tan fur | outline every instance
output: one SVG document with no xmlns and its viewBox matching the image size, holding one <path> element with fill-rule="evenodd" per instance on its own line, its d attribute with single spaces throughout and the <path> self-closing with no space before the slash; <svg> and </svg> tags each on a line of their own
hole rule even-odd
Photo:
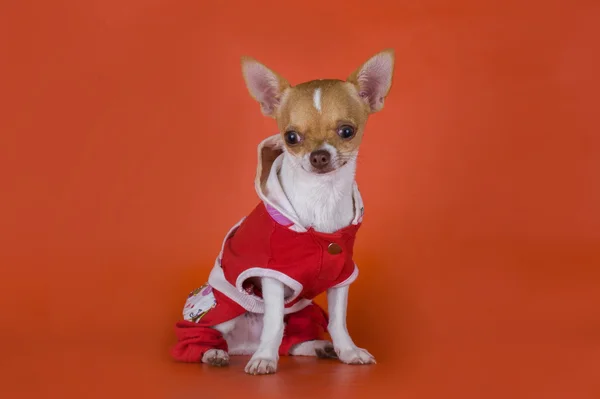
<svg viewBox="0 0 600 399">
<path fill-rule="evenodd" d="M 300 144 L 288 147 L 289 151 L 297 155 L 302 155 L 312 152 L 325 143 L 332 145 L 342 154 L 355 151 L 359 147 L 368 115 L 368 106 L 361 100 L 355 87 L 350 83 L 338 80 L 313 80 L 287 89 L 283 96 L 283 100 L 276 114 L 276 118 L 279 129 L 282 134 L 290 130 L 294 130 L 302 136 L 303 140 Z M 342 140 L 338 135 L 336 130 L 343 125 L 350 125 L 356 129 L 356 136 L 350 140 Z M 317 88 L 321 88 L 321 113 L 314 107 L 313 94 Z"/>
<path fill-rule="evenodd" d="M 291 146 L 284 142 L 289 152 L 297 156 L 302 156 L 316 150 L 326 143 L 336 148 L 341 157 L 355 153 L 361 144 L 365 125 L 369 114 L 378 111 L 371 108 L 369 104 L 360 97 L 360 71 L 369 61 L 365 62 L 351 74 L 346 81 L 332 79 L 314 80 L 293 86 L 289 84 L 287 80 L 254 59 L 249 57 L 242 57 L 242 65 L 245 79 L 248 84 L 246 71 L 249 66 L 259 64 L 275 77 L 277 96 L 275 109 L 268 109 L 267 113 L 260 98 L 253 94 L 253 98 L 261 103 L 263 107 L 263 113 L 276 119 L 279 130 L 282 136 L 288 131 L 293 130 L 302 136 L 302 143 Z M 341 139 L 336 131 L 343 125 L 351 125 L 355 130 L 355 135 L 352 139 L 346 140 Z M 313 98 L 314 92 L 318 87 L 321 91 L 321 111 L 316 109 Z M 394 58 L 394 50 L 386 50 L 378 54 L 384 54 Z M 383 94 L 385 98 L 391 87 L 391 79 L 390 84 Z"/>
</svg>

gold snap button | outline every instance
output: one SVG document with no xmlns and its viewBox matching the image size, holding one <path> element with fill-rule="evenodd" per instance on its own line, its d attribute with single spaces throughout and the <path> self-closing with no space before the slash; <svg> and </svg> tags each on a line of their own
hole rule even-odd
<svg viewBox="0 0 600 399">
<path fill-rule="evenodd" d="M 332 255 L 336 255 L 341 253 L 342 251 L 342 250 L 341 246 L 335 243 L 331 243 L 328 247 L 328 253 Z"/>
</svg>

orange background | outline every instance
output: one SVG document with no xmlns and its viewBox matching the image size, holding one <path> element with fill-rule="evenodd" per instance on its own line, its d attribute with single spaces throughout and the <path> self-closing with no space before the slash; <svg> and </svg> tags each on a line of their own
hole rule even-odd
<svg viewBox="0 0 600 399">
<path fill-rule="evenodd" d="M 268 1 L 65 0 L 4 2 L 0 7 L 0 133 L 0 293 L 0 397 L 143 397 L 174 398 L 225 395 L 365 397 L 442 398 L 600 398 L 600 148 L 598 115 L 599 27 L 597 2 L 434 0 L 418 1 Z M 174 340 L 173 327 L 188 291 L 205 281 L 226 230 L 258 202 L 253 189 L 256 144 L 275 131 L 275 122 L 263 117 L 243 85 L 238 58 L 245 54 L 259 59 L 294 83 L 325 77 L 344 78 L 371 55 L 389 46 L 397 50 L 395 81 L 384 111 L 369 120 L 357 176 L 366 205 L 366 218 L 355 247 L 361 275 L 350 296 L 349 327 L 357 343 L 373 352 L 380 363 L 374 367 L 355 367 L 310 359 L 283 359 L 277 376 L 253 378 L 243 374 L 244 357 L 225 370 L 171 362 L 167 352 Z"/>
</svg>

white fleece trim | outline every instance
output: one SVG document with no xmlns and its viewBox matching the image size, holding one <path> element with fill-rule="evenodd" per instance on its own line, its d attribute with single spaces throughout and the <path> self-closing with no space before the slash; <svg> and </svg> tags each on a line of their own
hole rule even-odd
<svg viewBox="0 0 600 399">
<path fill-rule="evenodd" d="M 265 277 L 274 278 L 293 290 L 293 294 L 289 297 L 285 299 L 285 304 L 290 303 L 300 295 L 303 289 L 303 285 L 285 274 L 281 272 L 265 268 L 253 267 L 255 268 L 250 268 L 242 272 L 238 277 L 236 281 L 236 288 L 243 293 L 243 282 L 249 278 L 256 277 L 260 278 Z M 256 299 L 263 302 L 262 298 L 257 297 Z"/>
<path fill-rule="evenodd" d="M 284 192 L 279 181 L 278 172 L 283 161 L 283 153 L 273 161 L 273 163 L 265 184 L 268 193 L 263 192 L 261 185 L 257 177 L 256 190 L 258 195 L 263 202 L 270 205 L 278 211 L 289 220 L 302 232 L 308 231 L 304 226 L 302 226 L 292 206 Z"/>
<path fill-rule="evenodd" d="M 351 284 L 356 280 L 359 274 L 359 270 L 355 263 L 355 265 L 354 269 L 351 275 L 345 280 L 333 287 L 331 288 L 338 288 L 350 285 Z"/>
<path fill-rule="evenodd" d="M 268 199 L 264 192 L 263 195 L 270 204 L 292 222 L 295 224 L 300 226 L 299 220 L 280 183 L 278 173 L 281 168 L 284 156 L 282 153 L 273 163 L 265 185 L 268 192 Z"/>
<path fill-rule="evenodd" d="M 265 310 L 264 303 L 261 299 L 253 295 L 250 295 L 240 290 L 226 280 L 222 267 L 220 265 L 220 259 L 217 260 L 209 276 L 209 284 L 215 289 L 219 291 L 232 300 L 237 303 L 248 312 L 263 314 Z M 310 299 L 301 299 L 293 305 L 284 309 L 284 314 L 289 314 L 297 312 L 303 309 L 312 303 Z"/>
<path fill-rule="evenodd" d="M 268 193 L 264 193 L 260 179 L 262 171 L 262 149 L 267 146 L 276 147 L 283 147 L 284 145 L 279 134 L 275 134 L 263 140 L 258 147 L 258 163 L 259 167 L 255 179 L 255 190 L 260 199 L 265 203 L 273 207 L 282 215 L 292 222 L 293 226 L 297 226 L 301 232 L 308 231 L 300 223 L 294 210 L 286 196 L 280 184 L 278 176 L 278 171 L 283 160 L 283 153 L 275 159 L 269 171 L 265 185 Z"/>
</svg>

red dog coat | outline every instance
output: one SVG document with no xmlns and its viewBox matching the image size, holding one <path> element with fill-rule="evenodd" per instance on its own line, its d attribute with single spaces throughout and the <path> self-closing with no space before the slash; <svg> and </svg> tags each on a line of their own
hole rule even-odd
<svg viewBox="0 0 600 399">
<path fill-rule="evenodd" d="M 350 225 L 331 234 L 321 233 L 300 224 L 279 183 L 277 174 L 282 162 L 279 134 L 263 141 L 259 147 L 259 163 L 256 181 L 257 192 L 262 201 L 249 215 L 233 227 L 226 236 L 221 249 L 209 278 L 209 282 L 189 295 L 184 308 L 184 319 L 176 324 L 177 343 L 172 351 L 173 358 L 180 361 L 199 362 L 207 349 L 227 349 L 227 343 L 220 333 L 212 327 L 248 312 L 264 313 L 264 305 L 260 291 L 254 284 L 255 278 L 270 277 L 278 280 L 291 289 L 292 294 L 285 298 L 284 338 L 280 347 L 280 355 L 286 355 L 294 344 L 321 338 L 327 327 L 327 314 L 317 305 L 312 303 L 312 299 L 330 288 L 349 285 L 357 278 L 358 270 L 353 261 L 353 247 L 357 231 L 362 221 L 363 211 L 362 200 L 355 184 L 354 191 L 355 217 Z"/>
</svg>

